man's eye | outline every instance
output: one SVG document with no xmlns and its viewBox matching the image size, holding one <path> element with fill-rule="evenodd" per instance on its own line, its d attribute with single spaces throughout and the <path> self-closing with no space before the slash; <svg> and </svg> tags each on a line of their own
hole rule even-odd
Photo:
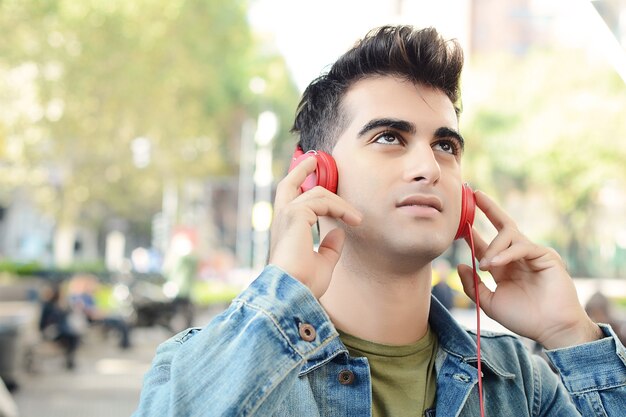
<svg viewBox="0 0 626 417">
<path fill-rule="evenodd" d="M 438 149 L 444 152 L 454 155 L 458 154 L 459 148 L 457 144 L 455 142 L 447 140 L 442 140 L 444 141 L 440 141 L 435 144 L 435 149 Z"/>
<path fill-rule="evenodd" d="M 376 143 L 387 145 L 394 145 L 401 144 L 400 140 L 396 134 L 391 132 L 385 132 L 376 137 L 374 141 Z"/>
</svg>

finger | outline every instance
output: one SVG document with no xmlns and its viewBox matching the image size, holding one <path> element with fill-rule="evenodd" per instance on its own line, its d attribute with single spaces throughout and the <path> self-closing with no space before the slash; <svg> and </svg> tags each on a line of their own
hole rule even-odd
<svg viewBox="0 0 626 417">
<path fill-rule="evenodd" d="M 360 224 L 362 218 L 361 213 L 346 201 L 337 195 L 323 188 L 318 186 L 297 198 L 294 202 L 294 209 L 309 209 L 315 216 L 309 219 L 311 226 L 317 221 L 317 217 L 326 216 L 341 220 L 350 225 L 355 226 Z"/>
<path fill-rule="evenodd" d="M 480 261 L 480 270 L 486 270 L 491 263 L 492 259 L 494 258 L 510 247 L 511 247 L 517 234 L 519 234 L 516 229 L 506 228 L 500 231 L 495 237 L 484 252 L 478 258 Z"/>
<path fill-rule="evenodd" d="M 329 261 L 331 267 L 334 268 L 340 257 L 343 246 L 345 239 L 345 233 L 342 229 L 336 228 L 328 233 L 322 241 L 319 246 L 318 253 Z"/>
<path fill-rule="evenodd" d="M 465 293 L 470 299 L 476 303 L 476 294 L 473 268 L 467 265 L 461 264 L 456 268 L 459 276 Z M 478 276 L 478 296 L 480 299 L 480 307 L 489 315 L 489 311 L 491 311 L 491 304 L 494 293 L 480 280 Z"/>
<path fill-rule="evenodd" d="M 559 257 L 552 256 L 551 252 L 546 248 L 536 245 L 529 241 L 524 241 L 515 243 L 508 248 L 502 251 L 489 260 L 487 268 L 502 266 L 518 260 L 524 260 L 532 270 L 537 271 L 557 264 L 563 266 Z"/>
<path fill-rule="evenodd" d="M 484 255 L 488 248 L 488 244 L 482 237 L 474 227 L 471 231 L 473 242 L 474 250 L 474 254 L 477 259 L 483 259 Z M 465 240 L 471 248 L 472 242 L 469 237 L 465 237 Z"/>
<path fill-rule="evenodd" d="M 476 191 L 475 194 L 476 200 L 476 204 L 498 231 L 502 230 L 507 225 L 511 225 L 516 228 L 516 222 L 503 210 L 489 197 L 483 191 Z"/>
<path fill-rule="evenodd" d="M 279 211 L 289 203 L 301 194 L 300 188 L 308 175 L 314 172 L 317 166 L 317 159 L 312 155 L 300 163 L 279 182 L 277 186 L 274 206 L 275 212 Z"/>
<path fill-rule="evenodd" d="M 500 255 L 512 245 L 513 235 L 515 231 L 511 231 L 511 229 L 503 229 L 489 244 L 479 235 L 477 231 L 473 229 L 474 248 L 475 256 L 479 263 L 478 268 L 484 271 L 488 271 L 493 267 L 503 265 L 509 262 L 502 262 Z M 466 239 L 469 244 L 469 238 Z"/>
</svg>

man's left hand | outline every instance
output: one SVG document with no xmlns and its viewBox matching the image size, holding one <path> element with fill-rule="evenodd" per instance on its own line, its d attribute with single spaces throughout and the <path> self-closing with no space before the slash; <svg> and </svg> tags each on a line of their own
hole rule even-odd
<svg viewBox="0 0 626 417">
<path fill-rule="evenodd" d="M 586 314 L 578 299 L 576 289 L 561 258 L 556 251 L 533 243 L 519 231 L 514 221 L 493 201 L 484 193 L 476 192 L 476 203 L 496 229 L 498 233 L 489 245 L 476 230 L 472 230 L 476 254 L 480 261 L 479 268 L 492 274 L 497 286 L 493 292 L 480 280 L 478 288 L 481 309 L 489 316 L 513 332 L 536 341 L 547 349 L 560 348 L 597 340 L 602 337 L 602 331 Z M 467 265 L 459 265 L 458 270 L 465 292 L 472 300 L 476 301 L 472 268 Z"/>
</svg>

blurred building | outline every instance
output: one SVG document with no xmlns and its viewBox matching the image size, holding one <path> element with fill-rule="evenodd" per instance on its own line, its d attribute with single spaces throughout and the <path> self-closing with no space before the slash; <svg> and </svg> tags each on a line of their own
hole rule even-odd
<svg viewBox="0 0 626 417">
<path fill-rule="evenodd" d="M 53 229 L 53 222 L 40 213 L 31 200 L 30 196 L 25 188 L 18 188 L 11 191 L 4 200 L 0 209 L 0 258 L 9 259 L 20 262 L 26 262 L 35 260 L 50 262 L 52 258 L 51 250 Z"/>
<path fill-rule="evenodd" d="M 523 55 L 532 44 L 536 44 L 543 39 L 545 39 L 539 19 L 532 12 L 532 0 L 472 0 L 469 18 L 470 32 L 469 49 L 470 53 L 480 54 L 497 53 L 505 51 L 518 55 Z"/>
<path fill-rule="evenodd" d="M 471 0 L 470 12 L 468 17 L 469 25 L 469 54 L 510 53 L 516 55 L 524 55 L 531 47 L 536 48 L 566 42 L 568 38 L 583 36 L 592 37 L 591 31 L 595 30 L 593 10 L 597 12 L 623 48 L 626 48 L 626 0 L 553 0 L 549 1 L 527 0 Z M 590 3 L 594 8 L 586 7 Z"/>
</svg>

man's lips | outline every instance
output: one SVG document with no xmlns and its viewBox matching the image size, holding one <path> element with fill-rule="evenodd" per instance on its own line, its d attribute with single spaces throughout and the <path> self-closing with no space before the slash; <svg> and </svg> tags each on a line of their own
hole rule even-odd
<svg viewBox="0 0 626 417">
<path fill-rule="evenodd" d="M 443 210 L 443 205 L 441 201 L 438 197 L 431 195 L 411 195 L 401 199 L 396 206 L 399 207 L 417 206 L 430 207 L 435 209 L 440 212 Z"/>
</svg>

